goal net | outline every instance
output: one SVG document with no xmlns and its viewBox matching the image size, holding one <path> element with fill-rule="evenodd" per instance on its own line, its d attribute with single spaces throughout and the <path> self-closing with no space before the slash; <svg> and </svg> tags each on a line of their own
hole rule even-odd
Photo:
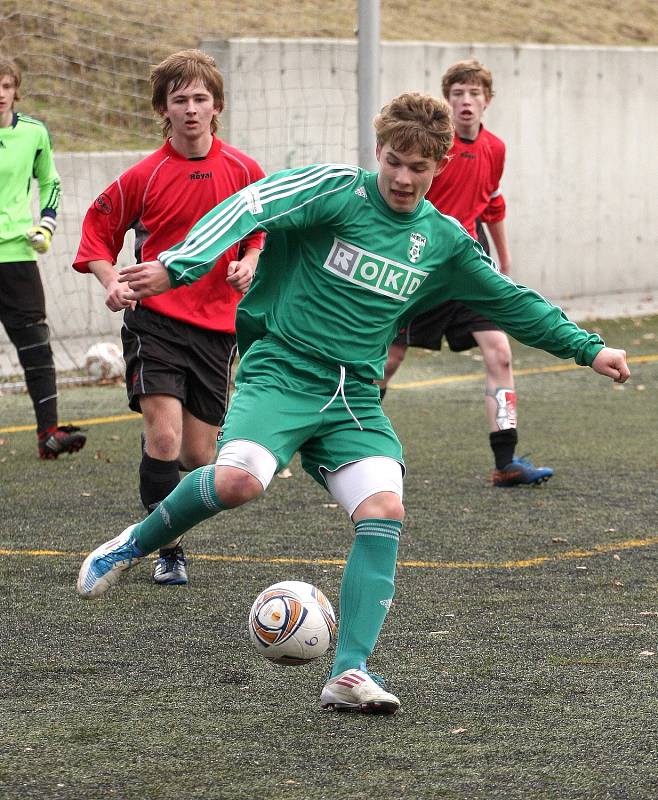
<svg viewBox="0 0 658 800">
<path fill-rule="evenodd" d="M 215 56 L 226 82 L 226 104 L 220 136 L 257 159 L 267 171 L 317 160 L 345 158 L 357 133 L 354 109 L 345 108 L 345 99 L 336 88 L 336 75 L 348 71 L 338 83 L 356 83 L 354 55 L 342 62 L 332 46 L 337 39 L 354 40 L 357 0 L 257 2 L 221 2 L 202 0 L 184 6 L 171 1 L 117 0 L 110 5 L 99 0 L 9 0 L 0 10 L 0 51 L 16 59 L 23 72 L 22 98 L 17 109 L 43 120 L 50 130 L 62 183 L 62 203 L 52 249 L 38 260 L 46 293 L 48 319 L 60 381 L 68 373 L 81 376 L 86 349 L 98 341 L 118 341 L 121 317 L 105 308 L 103 290 L 93 276 L 79 275 L 70 267 L 78 246 L 81 222 L 90 203 L 114 178 L 161 143 L 158 124 L 150 105 L 149 68 L 173 51 L 198 46 Z M 22 375 L 14 349 L 0 327 L 0 388 L 21 387 Z M 254 63 L 268 63 L 259 87 L 243 88 L 243 78 Z M 133 263 L 133 238 L 128 234 L 119 264 Z M 258 59 L 262 36 L 279 58 Z M 297 44 L 277 45 L 272 37 L 304 37 Z M 34 184 L 35 212 L 38 216 L 38 187 Z"/>
</svg>

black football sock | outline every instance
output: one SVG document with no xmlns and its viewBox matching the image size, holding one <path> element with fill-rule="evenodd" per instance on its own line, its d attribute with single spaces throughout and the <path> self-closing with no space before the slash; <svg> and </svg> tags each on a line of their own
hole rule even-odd
<svg viewBox="0 0 658 800">
<path fill-rule="evenodd" d="M 493 432 L 489 434 L 491 448 L 494 454 L 496 469 L 500 470 L 512 462 L 518 439 L 517 429 L 513 428 Z"/>
<path fill-rule="evenodd" d="M 154 458 L 143 452 L 139 469 L 140 485 L 140 496 L 145 509 L 150 512 L 177 487 L 180 480 L 177 460 L 162 460 Z"/>
</svg>

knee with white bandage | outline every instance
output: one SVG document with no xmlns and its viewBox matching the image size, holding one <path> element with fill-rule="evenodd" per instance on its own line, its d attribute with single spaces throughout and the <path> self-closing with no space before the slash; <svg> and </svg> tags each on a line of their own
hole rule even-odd
<svg viewBox="0 0 658 800">
<path fill-rule="evenodd" d="M 216 466 L 228 466 L 243 470 L 257 479 L 266 491 L 278 467 L 278 462 L 274 455 L 265 447 L 252 441 L 237 439 L 220 445 L 216 462 Z"/>
<path fill-rule="evenodd" d="M 350 517 L 362 502 L 375 495 L 382 493 L 392 493 L 397 495 L 401 503 L 403 496 L 403 468 L 399 462 L 391 458 L 383 456 L 375 456 L 362 459 L 343 466 L 334 472 L 323 470 L 323 474 L 328 490 L 334 498 L 347 512 Z"/>
</svg>

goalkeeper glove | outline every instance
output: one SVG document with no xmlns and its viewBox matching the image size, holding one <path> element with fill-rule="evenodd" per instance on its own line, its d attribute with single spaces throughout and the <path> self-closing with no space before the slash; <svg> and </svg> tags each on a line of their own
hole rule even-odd
<svg viewBox="0 0 658 800">
<path fill-rule="evenodd" d="M 27 231 L 25 235 L 33 249 L 40 254 L 46 253 L 50 247 L 53 233 L 56 227 L 56 222 L 54 217 L 42 217 L 38 225 L 31 228 Z"/>
</svg>

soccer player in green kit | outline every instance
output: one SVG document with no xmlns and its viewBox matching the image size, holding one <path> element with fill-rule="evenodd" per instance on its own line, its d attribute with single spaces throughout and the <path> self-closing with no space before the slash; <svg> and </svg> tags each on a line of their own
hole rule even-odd
<svg viewBox="0 0 658 800">
<path fill-rule="evenodd" d="M 276 173 L 236 193 L 203 217 L 180 244 L 160 254 L 157 261 L 124 268 L 122 276 L 136 300 L 193 281 L 205 273 L 225 249 L 255 229 L 268 232 L 267 243 L 252 284 L 237 310 L 237 332 L 241 361 L 216 463 L 190 473 L 150 516 L 92 552 L 80 568 L 77 589 L 84 598 L 100 596 L 145 555 L 201 521 L 262 495 L 272 478 L 299 450 L 304 469 L 330 492 L 354 522 L 355 539 L 344 570 L 340 593 L 340 630 L 333 670 L 319 698 L 323 708 L 394 714 L 401 704 L 366 667 L 393 599 L 397 550 L 404 514 L 402 501 L 403 455 L 399 441 L 381 407 L 376 379 L 381 379 L 389 345 L 401 327 L 420 312 L 448 299 L 459 299 L 496 322 L 520 341 L 588 366 L 622 383 L 630 376 L 624 351 L 606 348 L 600 337 L 580 329 L 538 294 L 502 276 L 481 248 L 454 219 L 444 216 L 423 198 L 452 143 L 453 129 L 449 106 L 442 100 L 413 92 L 395 97 L 376 118 L 378 171 L 372 173 L 347 165 L 318 165 Z"/>
</svg>

